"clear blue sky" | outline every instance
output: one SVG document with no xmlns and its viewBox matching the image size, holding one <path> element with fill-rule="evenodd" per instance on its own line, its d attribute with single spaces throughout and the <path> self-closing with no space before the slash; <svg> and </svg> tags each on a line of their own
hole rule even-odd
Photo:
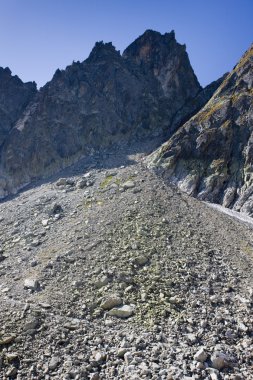
<svg viewBox="0 0 253 380">
<path fill-rule="evenodd" d="M 112 41 L 118 50 L 123 51 L 130 43 L 147 29 L 153 29 L 164 33 L 174 29 L 178 42 L 186 44 L 191 63 L 201 84 L 205 85 L 216 79 L 225 72 L 231 70 L 240 57 L 253 41 L 253 0 L 120 0 L 0 0 L 0 66 L 7 66 L 24 81 L 35 80 L 40 87 L 50 79 L 57 68 L 64 68 L 74 60 L 82 61 L 87 57 L 95 42 L 101 40 L 107 42 Z"/>
</svg>

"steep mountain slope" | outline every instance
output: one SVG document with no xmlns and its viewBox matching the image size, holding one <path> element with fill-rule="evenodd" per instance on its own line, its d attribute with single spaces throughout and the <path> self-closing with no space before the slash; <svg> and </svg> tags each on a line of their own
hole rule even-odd
<svg viewBox="0 0 253 380">
<path fill-rule="evenodd" d="M 176 42 L 174 32 L 163 34 L 148 30 L 124 51 L 122 57 L 111 44 L 100 42 L 96 44 L 89 57 L 83 63 L 77 62 L 61 71 L 57 70 L 51 82 L 41 89 L 33 103 L 26 110 L 6 139 L 1 151 L 0 174 L 2 178 L 0 197 L 14 192 L 35 178 L 46 176 L 67 166 L 84 156 L 88 157 L 99 150 L 107 149 L 111 146 L 157 138 L 160 143 L 194 111 L 196 111 L 208 100 L 206 95 L 211 96 L 210 90 L 203 92 L 190 65 L 185 47 Z M 187 106 L 190 102 L 194 107 Z"/>
<path fill-rule="evenodd" d="M 0 204 L 1 251 L 0 256 L 0 287 L 1 297 L 0 320 L 0 379 L 67 379 L 128 379 L 184 380 L 189 379 L 250 380 L 252 375 L 252 324 L 251 315 L 253 298 L 252 283 L 253 270 L 252 229 L 222 214 L 217 217 L 217 212 L 204 204 L 164 184 L 160 179 L 141 164 L 141 155 L 129 156 L 126 163 L 126 150 L 122 149 L 99 161 L 93 159 L 88 166 L 85 160 L 62 174 L 62 178 L 52 177 L 48 183 L 44 183 Z"/>
<path fill-rule="evenodd" d="M 209 102 L 194 116 L 179 129 L 164 145 L 151 155 L 148 161 L 150 166 L 160 168 L 166 178 L 175 183 L 183 190 L 200 199 L 222 204 L 227 207 L 253 215 L 253 163 L 252 159 L 253 139 L 253 46 L 251 46 L 234 69 L 224 80 Z"/>
<path fill-rule="evenodd" d="M 3 143 L 7 135 L 27 105 L 32 100 L 36 93 L 36 85 L 34 82 L 24 83 L 16 76 L 12 76 L 9 68 L 0 68 L 0 148 Z"/>
</svg>

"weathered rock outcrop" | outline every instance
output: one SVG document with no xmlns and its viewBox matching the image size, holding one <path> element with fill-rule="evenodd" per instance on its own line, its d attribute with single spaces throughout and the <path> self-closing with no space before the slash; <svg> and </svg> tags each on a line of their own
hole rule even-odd
<svg viewBox="0 0 253 380">
<path fill-rule="evenodd" d="M 184 124 L 166 143 L 150 156 L 148 165 L 160 168 L 166 178 L 175 183 L 183 190 L 192 195 L 204 200 L 221 204 L 239 211 L 243 211 L 253 215 L 253 87 L 253 46 L 251 46 L 230 74 L 226 76 L 222 83 L 211 99 L 201 111 Z"/>
<path fill-rule="evenodd" d="M 109 43 L 97 42 L 88 59 L 81 63 L 77 62 L 63 70 L 57 70 L 52 80 L 43 87 L 37 95 L 33 103 L 28 106 L 9 134 L 2 147 L 0 172 L 2 176 L 1 197 L 14 192 L 20 187 L 36 178 L 46 176 L 63 168 L 78 160 L 82 156 L 87 156 L 100 149 L 105 149 L 114 145 L 158 137 L 169 136 L 172 132 L 189 114 L 188 102 L 192 102 L 195 97 L 198 105 L 198 97 L 202 90 L 190 65 L 185 47 L 176 42 L 174 32 L 162 34 L 152 31 L 147 31 L 125 50 L 123 56 Z"/>
<path fill-rule="evenodd" d="M 3 143 L 5 138 L 25 108 L 28 104 L 33 98 L 36 93 L 36 84 L 33 82 L 24 83 L 16 76 L 12 76 L 11 72 L 9 68 L 0 68 L 0 147 Z"/>
</svg>

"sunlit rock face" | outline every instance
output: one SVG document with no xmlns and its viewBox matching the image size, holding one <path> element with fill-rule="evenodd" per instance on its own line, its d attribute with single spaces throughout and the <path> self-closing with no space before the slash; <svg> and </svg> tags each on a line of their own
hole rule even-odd
<svg viewBox="0 0 253 380">
<path fill-rule="evenodd" d="M 192 195 L 204 200 L 221 204 L 226 207 L 245 212 L 251 215 L 253 214 L 253 81 L 253 46 L 251 46 L 233 70 L 224 79 L 218 89 L 208 103 L 194 116 L 179 129 L 164 145 L 151 155 L 149 159 L 149 165 L 160 169 L 165 177 L 176 184 L 183 190 Z"/>
</svg>

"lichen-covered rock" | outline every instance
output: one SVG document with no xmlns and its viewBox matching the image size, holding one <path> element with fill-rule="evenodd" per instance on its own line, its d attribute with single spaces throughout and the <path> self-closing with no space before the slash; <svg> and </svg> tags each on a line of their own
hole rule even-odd
<svg viewBox="0 0 253 380">
<path fill-rule="evenodd" d="M 148 162 L 149 166 L 160 168 L 165 178 L 175 183 L 184 191 L 200 199 L 221 204 L 226 207 L 231 207 L 238 211 L 244 211 L 252 216 L 253 210 L 253 165 L 252 152 L 253 146 L 253 46 L 251 46 L 230 74 L 226 76 L 222 83 L 209 102 L 194 116 L 180 128 L 171 138 L 149 157 Z"/>
</svg>

